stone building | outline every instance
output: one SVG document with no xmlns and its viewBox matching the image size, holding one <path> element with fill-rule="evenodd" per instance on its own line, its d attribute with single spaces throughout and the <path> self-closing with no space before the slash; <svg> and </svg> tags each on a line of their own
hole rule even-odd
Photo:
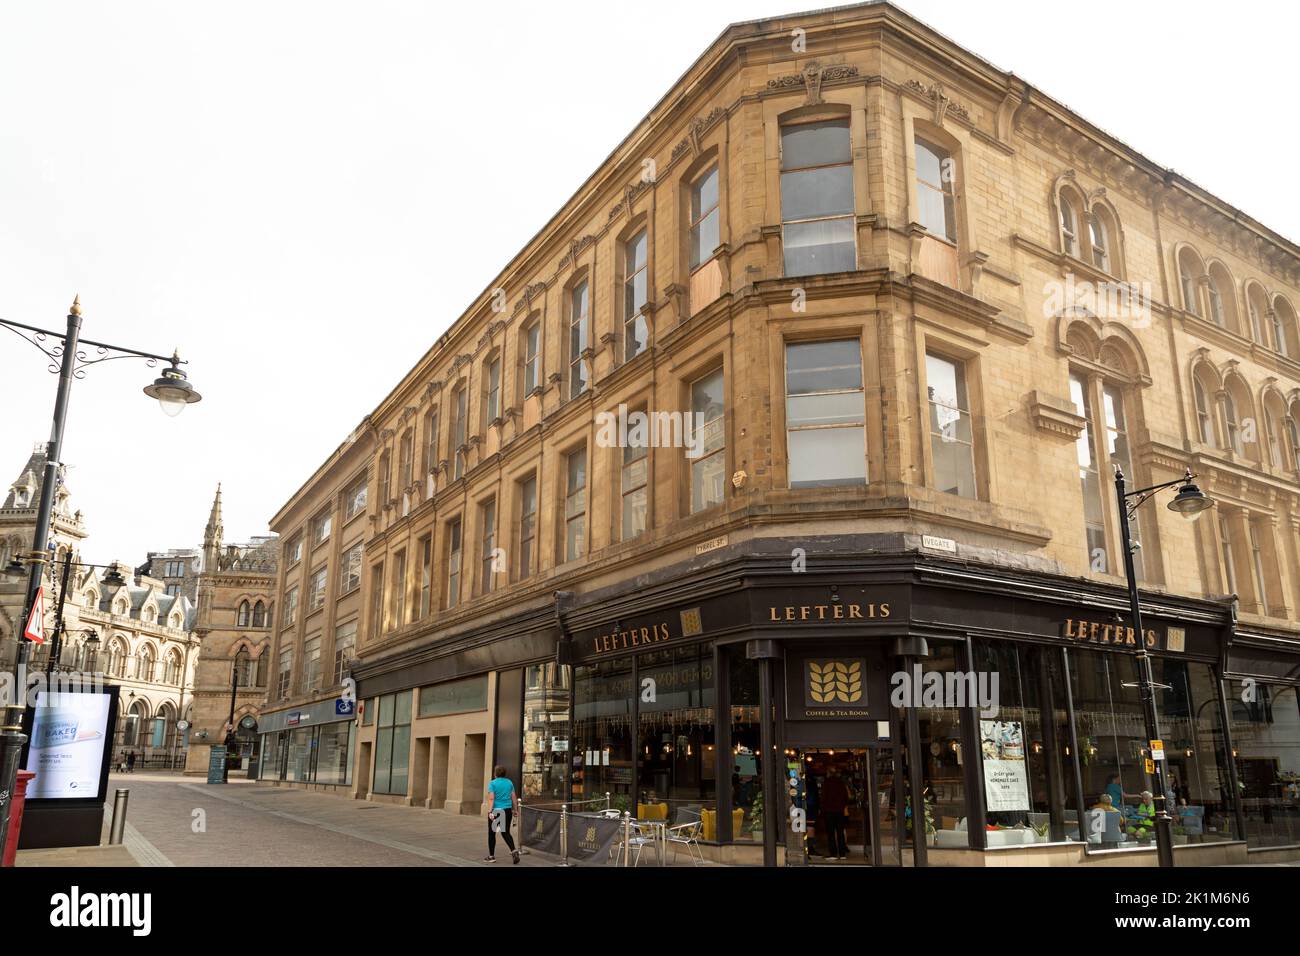
<svg viewBox="0 0 1300 956">
<path fill-rule="evenodd" d="M 191 548 L 189 549 L 173 549 L 157 552 L 149 552 L 145 563 L 136 569 L 136 573 L 162 580 L 167 594 L 172 595 L 183 594 L 194 604 L 198 604 L 198 579 L 203 568 L 201 551 Z"/>
<path fill-rule="evenodd" d="M 164 581 L 134 572 L 130 566 L 119 562 L 112 566 L 123 582 L 115 586 L 107 580 L 110 572 L 80 567 L 81 545 L 87 534 L 81 513 L 70 511 L 68 486 L 61 483 L 57 490 L 50 538 L 55 562 L 45 568 L 47 635 L 53 634 L 64 554 L 71 553 L 73 563 L 63 615 L 64 636 L 57 664 L 58 668 L 102 673 L 107 681 L 119 686 L 119 715 L 114 740 L 115 757 L 134 750 L 146 766 L 180 766 L 185 760 L 186 734 L 176 726 L 183 715 L 188 716 L 193 703 L 191 692 L 198 641 L 193 634 L 194 606 L 184 594 L 168 594 Z M 45 465 L 45 445 L 39 445 L 11 486 L 0 512 L 0 556 L 6 564 L 14 554 L 31 549 Z M 16 635 L 21 634 L 26 578 L 19 580 L 0 579 L 0 666 L 11 670 L 16 660 Z M 45 668 L 53 642 L 33 648 L 33 667 Z"/>
<path fill-rule="evenodd" d="M 811 789 L 834 769 L 867 799 L 849 816 L 848 841 L 859 863 L 981 864 L 995 847 L 1022 863 L 1099 862 L 1095 850 L 1132 849 L 1132 864 L 1155 862 L 1128 814 L 1093 819 L 1101 793 L 1157 790 L 1136 685 L 1139 664 L 1151 659 L 1182 858 L 1190 863 L 1276 859 L 1300 852 L 1300 433 L 1300 249 L 1266 225 L 1129 147 L 1016 75 L 998 69 L 888 3 L 873 3 L 737 24 L 726 29 L 366 418 L 366 446 L 340 448 L 276 518 L 310 544 L 320 520 L 334 528 L 281 573 L 276 600 L 323 616 L 276 628 L 277 684 L 321 686 L 319 659 L 337 639 L 327 610 L 343 575 L 357 616 L 355 757 L 350 790 L 356 797 L 476 813 L 491 765 L 505 765 L 529 800 L 616 802 L 650 818 L 701 819 L 708 852 L 721 859 L 773 862 L 801 848 L 785 826 L 786 773 Z M 1178 482 L 1189 469 L 1217 505 L 1194 524 L 1167 509 L 1173 487 L 1132 510 L 1145 622 L 1130 621 L 1114 467 L 1133 489 Z M 988 719 L 976 700 L 894 695 L 929 676 L 952 688 L 967 676 L 1000 677 L 999 718 Z M 914 837 L 910 812 L 925 802 L 926 839 Z"/>
<path fill-rule="evenodd" d="M 278 543 L 274 536 L 255 537 L 245 544 L 225 544 L 220 490 L 218 486 L 204 535 L 201 564 L 202 568 L 196 579 L 198 602 L 194 635 L 201 645 L 195 670 L 193 720 L 189 757 L 185 767 L 186 773 L 207 773 L 211 745 L 226 744 L 232 716 L 238 751 L 228 752 L 228 765 L 233 769 L 254 769 L 258 748 L 257 720 L 267 693 L 269 648 L 275 611 L 274 592 Z"/>
<path fill-rule="evenodd" d="M 273 631 L 275 635 L 266 705 L 260 727 L 262 743 L 261 778 L 333 791 L 351 786 L 356 726 L 351 702 L 344 702 L 344 682 L 350 675 L 362 621 L 361 579 L 365 541 L 375 521 L 369 508 L 369 464 L 377 436 L 368 421 L 361 424 L 270 522 L 282 543 L 275 600 L 281 610 Z"/>
</svg>

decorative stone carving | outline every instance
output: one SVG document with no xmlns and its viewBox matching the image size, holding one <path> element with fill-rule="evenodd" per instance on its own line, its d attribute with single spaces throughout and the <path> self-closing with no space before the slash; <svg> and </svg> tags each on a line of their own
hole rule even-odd
<svg viewBox="0 0 1300 956">
<path fill-rule="evenodd" d="M 595 236 L 587 234 L 579 238 L 570 241 L 569 250 L 560 261 L 558 269 L 563 270 L 572 266 L 577 260 L 582 251 L 595 242 Z"/>
<path fill-rule="evenodd" d="M 802 85 L 805 89 L 805 105 L 816 105 L 822 103 L 821 90 L 825 83 L 854 78 L 860 73 L 857 66 L 843 64 L 824 67 L 817 61 L 810 61 L 800 73 L 780 76 L 769 80 L 767 86 L 769 90 L 784 90 Z"/>
<path fill-rule="evenodd" d="M 671 159 L 675 160 L 689 149 L 694 156 L 699 154 L 701 136 L 726 114 L 725 108 L 716 105 L 709 113 L 692 121 L 688 129 L 687 135 L 675 146 L 671 154 Z"/>
<path fill-rule="evenodd" d="M 904 88 L 930 101 L 934 106 L 934 122 L 941 127 L 947 114 L 951 114 L 969 122 L 971 117 L 967 108 L 951 100 L 941 84 L 937 83 L 928 86 L 920 80 L 912 79 L 904 83 Z"/>
</svg>

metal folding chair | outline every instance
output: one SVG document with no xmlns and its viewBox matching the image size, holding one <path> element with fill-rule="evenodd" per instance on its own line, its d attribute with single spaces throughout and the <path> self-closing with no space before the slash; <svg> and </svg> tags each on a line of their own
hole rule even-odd
<svg viewBox="0 0 1300 956">
<path fill-rule="evenodd" d="M 698 820 L 677 825 L 666 829 L 666 838 L 668 843 L 673 845 L 673 857 L 675 862 L 677 854 L 682 846 L 686 847 L 693 860 L 693 865 L 703 865 L 704 861 L 699 842 L 702 830 L 702 821 Z"/>
</svg>

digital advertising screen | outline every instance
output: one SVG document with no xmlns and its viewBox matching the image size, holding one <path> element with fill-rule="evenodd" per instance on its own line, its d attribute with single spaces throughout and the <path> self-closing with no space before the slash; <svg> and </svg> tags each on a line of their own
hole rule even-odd
<svg viewBox="0 0 1300 956">
<path fill-rule="evenodd" d="M 104 693 L 56 693 L 39 693 L 33 713 L 32 729 L 25 769 L 36 775 L 27 788 L 28 799 L 81 800 L 99 797 L 105 762 L 105 751 L 111 738 L 112 696 Z"/>
</svg>

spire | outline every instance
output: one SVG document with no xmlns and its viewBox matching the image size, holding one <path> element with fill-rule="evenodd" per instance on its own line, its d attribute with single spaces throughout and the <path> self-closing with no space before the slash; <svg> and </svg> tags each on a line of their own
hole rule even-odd
<svg viewBox="0 0 1300 956">
<path fill-rule="evenodd" d="M 216 570 L 218 558 L 221 548 L 224 531 L 222 522 L 221 499 L 221 486 L 219 482 L 216 492 L 209 519 L 205 529 L 204 542 L 204 570 L 211 571 Z"/>
</svg>

